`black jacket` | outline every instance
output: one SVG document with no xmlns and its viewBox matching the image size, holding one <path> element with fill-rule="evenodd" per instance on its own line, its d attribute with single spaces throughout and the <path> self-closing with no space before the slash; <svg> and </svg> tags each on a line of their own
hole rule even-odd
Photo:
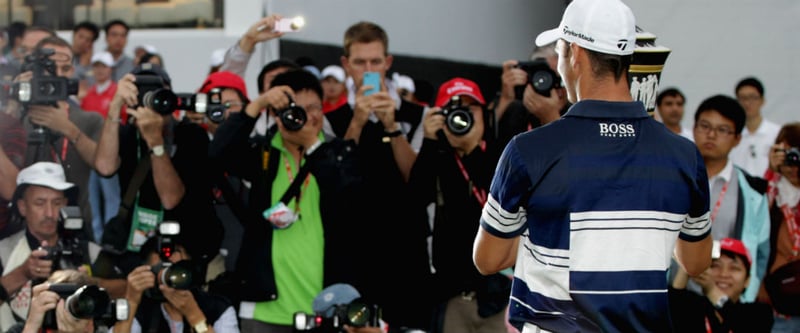
<svg viewBox="0 0 800 333">
<path fill-rule="evenodd" d="M 278 295 L 271 260 L 272 226 L 261 215 L 271 202 L 272 184 L 276 176 L 280 154 L 269 142 L 258 143 L 250 142 L 249 135 L 257 121 L 243 113 L 235 113 L 218 128 L 209 150 L 209 155 L 220 170 L 248 181 L 252 184 L 244 210 L 239 219 L 243 224 L 244 232 L 236 267 L 236 274 L 245 284 L 236 289 L 244 291 L 240 296 L 244 301 L 266 301 L 278 299 Z M 356 163 L 357 155 L 354 142 L 327 137 L 325 142 L 306 158 L 306 163 L 319 186 L 321 211 L 325 238 L 324 285 L 345 281 L 352 270 L 347 267 L 355 264 L 346 257 L 353 244 L 347 238 L 352 226 L 348 219 L 348 209 L 357 195 L 361 180 Z M 263 169 L 265 157 L 267 168 Z"/>
</svg>

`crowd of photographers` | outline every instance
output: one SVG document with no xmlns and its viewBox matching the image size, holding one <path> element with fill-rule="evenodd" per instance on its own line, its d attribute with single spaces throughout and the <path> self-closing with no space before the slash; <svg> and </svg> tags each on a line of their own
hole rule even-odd
<svg viewBox="0 0 800 333">
<path fill-rule="evenodd" d="M 515 332 L 507 313 L 514 271 L 482 275 L 472 263 L 472 246 L 498 159 L 513 136 L 557 120 L 571 108 L 559 76 L 553 44 L 536 49 L 529 61 L 510 60 L 503 63 L 502 87 L 494 99 L 484 97 L 477 82 L 457 76 L 426 92 L 425 81 L 389 74 L 393 60 L 385 31 L 376 23 L 361 21 L 345 30 L 342 63 L 318 70 L 284 58 L 265 64 L 258 76 L 258 92 L 249 94 L 242 78 L 256 44 L 283 36 L 280 15 L 270 15 L 255 22 L 224 54 L 195 92 L 173 92 L 164 60 L 154 48 L 143 46 L 136 58 L 124 55 L 129 27 L 122 21 L 111 21 L 103 27 L 108 50 L 92 54 L 91 50 L 102 29 L 87 22 L 75 26 L 71 44 L 44 28 L 28 27 L 10 43 L 9 61 L 0 61 L 3 90 L 0 119 L 0 332 L 35 332 L 45 328 L 79 332 L 274 332 L 317 331 L 378 332 Z M 676 326 L 691 329 L 697 313 L 714 313 L 713 330 L 736 329 L 732 314 L 757 315 L 760 326 L 739 326 L 766 332 L 772 325 L 772 311 L 788 325 L 797 325 L 796 303 L 734 312 L 723 308 L 728 300 L 738 303 L 745 284 L 796 260 L 798 242 L 794 215 L 800 186 L 797 174 L 800 124 L 786 124 L 769 152 L 769 170 L 759 176 L 765 188 L 760 192 L 772 209 L 766 255 L 728 237 L 696 295 L 706 294 L 708 300 L 677 292 L 686 288 L 688 278 L 681 275 L 673 285 L 675 303 L 688 304 L 676 318 L 690 318 Z M 712 288 L 731 266 L 745 273 L 740 289 Z M 722 136 L 725 130 L 696 128 L 695 134 Z M 774 291 L 762 288 L 758 301 L 769 302 Z M 759 265 L 758 277 L 749 268 Z"/>
</svg>

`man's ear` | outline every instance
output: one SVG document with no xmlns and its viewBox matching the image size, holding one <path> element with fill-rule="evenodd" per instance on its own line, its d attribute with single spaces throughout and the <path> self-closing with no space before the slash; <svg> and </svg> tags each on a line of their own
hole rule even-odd
<svg viewBox="0 0 800 333">
<path fill-rule="evenodd" d="M 16 206 L 19 212 L 22 217 L 26 217 L 26 212 L 27 207 L 22 203 L 24 203 L 24 199 L 23 198 L 19 198 L 16 203 Z"/>
</svg>

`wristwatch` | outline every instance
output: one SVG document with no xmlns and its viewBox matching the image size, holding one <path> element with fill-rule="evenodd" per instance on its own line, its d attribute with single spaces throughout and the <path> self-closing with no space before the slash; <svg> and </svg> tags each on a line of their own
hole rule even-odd
<svg viewBox="0 0 800 333">
<path fill-rule="evenodd" d="M 163 156 L 165 153 L 165 149 L 163 145 L 157 145 L 153 147 L 152 147 L 150 151 L 151 153 L 152 154 L 157 157 Z"/>
<path fill-rule="evenodd" d="M 199 333 L 205 333 L 208 331 L 208 327 L 205 320 L 202 320 L 193 326 L 193 328 L 194 332 Z"/>
</svg>

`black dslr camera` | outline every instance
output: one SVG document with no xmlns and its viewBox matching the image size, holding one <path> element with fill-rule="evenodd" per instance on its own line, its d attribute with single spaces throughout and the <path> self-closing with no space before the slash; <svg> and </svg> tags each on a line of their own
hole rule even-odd
<svg viewBox="0 0 800 333">
<path fill-rule="evenodd" d="M 212 122 L 219 123 L 223 121 L 226 108 L 222 103 L 221 93 L 221 89 L 217 88 L 210 90 L 209 94 L 201 93 L 194 94 L 190 93 L 175 93 L 168 88 L 166 83 L 159 75 L 145 74 L 136 75 L 136 84 L 138 91 L 138 104 L 152 109 L 156 112 L 163 115 L 168 115 L 177 110 L 191 111 L 205 114 Z"/>
<path fill-rule="evenodd" d="M 68 206 L 61 209 L 58 234 L 59 232 L 60 243 L 51 246 L 41 247 L 48 253 L 40 259 L 53 260 L 53 270 L 60 269 L 62 259 L 73 267 L 78 267 L 84 264 L 91 262 L 87 254 L 84 250 L 85 243 L 81 238 L 81 232 L 83 222 L 79 206 Z"/>
<path fill-rule="evenodd" d="M 464 135 L 470 131 L 474 124 L 474 116 L 467 106 L 462 104 L 461 97 L 457 95 L 452 97 L 450 101 L 445 105 L 439 113 L 445 117 L 445 123 L 449 131 L 455 135 L 459 136 Z"/>
<path fill-rule="evenodd" d="M 520 61 L 516 67 L 525 70 L 528 75 L 528 82 L 537 93 L 543 96 L 549 97 L 551 89 L 561 87 L 561 81 L 557 74 L 550 67 L 545 58 L 537 58 L 529 62 L 524 62 Z M 526 85 L 515 86 L 515 96 L 517 100 L 522 100 Z"/>
<path fill-rule="evenodd" d="M 309 314 L 298 312 L 294 314 L 293 322 L 295 330 L 300 331 L 331 332 L 345 332 L 344 325 L 355 327 L 364 327 L 366 326 L 379 327 L 379 321 L 381 317 L 381 309 L 377 305 L 364 302 L 360 299 L 356 299 L 347 304 L 335 305 L 332 316 L 328 318 L 321 315 Z"/>
<path fill-rule="evenodd" d="M 115 322 L 128 319 L 129 311 L 127 300 L 123 298 L 111 300 L 108 294 L 104 289 L 94 285 L 88 285 L 80 286 L 76 284 L 66 283 L 57 283 L 50 285 L 48 290 L 57 293 L 61 298 L 65 299 L 65 307 L 73 317 L 80 319 L 93 319 L 102 323 L 108 326 L 112 326 Z M 46 312 L 42 323 L 42 329 L 58 329 L 57 324 L 55 309 Z"/>
<path fill-rule="evenodd" d="M 287 96 L 289 99 L 289 104 L 286 108 L 276 111 L 276 115 L 280 120 L 286 129 L 290 131 L 299 131 L 306 124 L 307 120 L 307 114 L 304 108 L 296 104 L 292 97 L 287 94 Z"/>
<path fill-rule="evenodd" d="M 173 263 L 169 260 L 175 251 L 174 237 L 180 233 L 180 223 L 169 221 L 164 221 L 159 224 L 159 231 L 157 236 L 157 248 L 161 261 L 151 266 L 151 271 L 155 274 L 158 285 L 162 284 L 175 289 L 188 290 L 200 286 L 203 275 L 201 270 L 196 263 L 189 260 L 183 260 Z M 162 299 L 163 297 L 158 287 L 146 291 L 146 295 L 155 299 Z"/>
<path fill-rule="evenodd" d="M 55 106 L 57 101 L 66 101 L 70 95 L 74 95 L 78 93 L 79 84 L 77 80 L 57 76 L 55 61 L 49 58 L 56 53 L 50 48 L 36 49 L 33 53 L 26 56 L 20 70 L 21 73 L 31 71 L 33 75 L 30 81 L 26 82 L 16 82 L 8 84 L 3 84 L 0 90 L 0 99 L 10 99 L 20 102 L 23 106 L 32 105 L 51 105 Z"/>
<path fill-rule="evenodd" d="M 800 166 L 800 150 L 796 147 L 791 147 L 785 150 L 785 155 L 784 164 L 788 166 Z"/>
</svg>

